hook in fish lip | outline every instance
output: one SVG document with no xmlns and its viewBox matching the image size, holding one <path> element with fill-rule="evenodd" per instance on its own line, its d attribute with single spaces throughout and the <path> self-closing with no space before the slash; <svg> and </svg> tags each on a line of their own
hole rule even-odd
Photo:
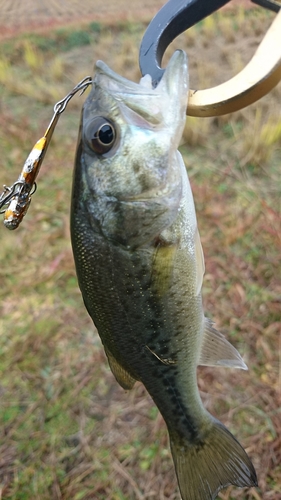
<svg viewBox="0 0 281 500">
<path fill-rule="evenodd" d="M 54 109 L 54 113 L 56 114 L 60 114 L 65 111 L 66 107 L 68 103 L 76 93 L 80 91 L 79 96 L 81 96 L 92 82 L 92 77 L 90 76 L 86 76 L 62 99 L 55 104 Z"/>
<path fill-rule="evenodd" d="M 81 81 L 77 86 L 77 91 L 79 87 L 79 89 L 82 89 L 79 95 L 80 97 L 83 94 L 90 84 L 91 85 L 93 82 L 93 80 L 91 76 L 87 76 L 82 80 Z"/>
</svg>

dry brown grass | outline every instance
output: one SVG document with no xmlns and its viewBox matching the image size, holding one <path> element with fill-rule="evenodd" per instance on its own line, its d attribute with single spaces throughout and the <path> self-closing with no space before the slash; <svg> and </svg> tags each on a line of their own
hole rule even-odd
<svg viewBox="0 0 281 500">
<path fill-rule="evenodd" d="M 76 26 L 80 23 L 88 23 L 91 21 L 100 21 L 104 23 L 111 23 L 117 21 L 129 21 L 148 22 L 156 13 L 163 4 L 163 0 L 143 0 L 140 2 L 136 0 L 129 1 L 125 0 L 111 1 L 95 0 L 94 2 L 90 0 L 84 0 L 82 5 L 79 0 L 40 0 L 42 1 L 32 0 L 0 0 L 0 37 L 5 38 L 17 35 L 26 31 L 35 32 L 49 31 L 60 26 L 71 25 Z"/>
</svg>

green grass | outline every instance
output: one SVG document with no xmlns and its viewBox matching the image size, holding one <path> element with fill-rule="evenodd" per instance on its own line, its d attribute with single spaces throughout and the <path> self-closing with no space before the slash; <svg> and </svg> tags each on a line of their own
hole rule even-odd
<svg viewBox="0 0 281 500">
<path fill-rule="evenodd" d="M 164 422 L 141 384 L 127 394 L 118 386 L 110 373 L 98 336 L 84 308 L 76 280 L 69 235 L 69 210 L 73 164 L 82 98 L 76 97 L 61 117 L 38 179 L 38 188 L 25 219 L 17 231 L 10 232 L 0 225 L 0 373 L 0 498 L 7 500 L 68 499 L 81 500 L 180 500 Z M 192 184 L 206 265 L 203 293 L 206 312 L 245 356 L 250 372 L 244 372 L 198 368 L 198 381 L 204 403 L 208 409 L 223 421 L 245 446 L 256 466 L 260 487 L 254 491 L 244 492 L 231 488 L 219 496 L 224 500 L 280 500 L 281 379 L 280 336 L 281 160 L 280 107 L 281 85 L 252 107 L 222 118 L 206 119 L 188 118 L 181 147 Z M 27 155 L 35 142 L 43 133 L 52 115 L 52 105 L 67 93 L 84 75 L 91 74 L 94 61 L 100 58 L 121 74 L 136 81 L 139 77 L 137 62 L 138 47 L 144 28 L 140 24 L 121 23 L 105 27 L 101 24 L 89 25 L 82 30 L 59 30 L 46 37 L 36 35 L 19 37 L 1 46 L 0 82 L 1 88 L 0 128 L 1 184 L 11 185 L 18 176 Z M 233 75 L 240 64 L 245 64 L 271 21 L 267 13 L 245 13 L 241 10 L 237 15 L 215 15 L 219 35 L 209 20 L 183 34 L 168 51 L 167 59 L 176 46 L 184 48 L 189 55 L 191 86 L 201 88 L 219 83 Z M 240 63 L 235 54 L 240 52 L 242 35 L 244 47 Z"/>
</svg>

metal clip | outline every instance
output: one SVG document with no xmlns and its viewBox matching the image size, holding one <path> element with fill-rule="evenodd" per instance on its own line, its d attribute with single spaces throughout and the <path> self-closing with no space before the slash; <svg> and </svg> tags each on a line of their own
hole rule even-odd
<svg viewBox="0 0 281 500">
<path fill-rule="evenodd" d="M 190 90 L 187 111 L 187 115 L 202 117 L 223 115 L 240 109 L 256 101 L 268 93 L 281 79 L 281 12 L 279 12 L 250 62 L 241 72 L 227 82 L 213 88 L 202 90 Z M 146 30 L 141 44 L 139 61 L 142 74 L 149 73 L 155 86 L 159 83 L 164 71 L 160 66 L 163 55 L 167 47 L 178 35 L 197 22 L 216 10 L 228 1 L 212 0 L 207 1 L 203 0 L 170 0 L 156 15 Z M 280 0 L 251 0 L 271 10 L 278 11 L 281 7 Z"/>
<path fill-rule="evenodd" d="M 91 83 L 92 85 L 92 78 L 88 75 L 74 87 L 71 92 L 61 100 L 54 105 L 54 114 L 49 124 L 43 137 L 38 140 L 31 151 L 25 162 L 21 173 L 17 181 L 10 187 L 4 186 L 4 190 L 0 198 L 0 209 L 6 207 L 1 213 L 5 213 L 4 220 L 4 224 L 7 228 L 12 230 L 18 227 L 27 211 L 31 201 L 31 197 L 36 189 L 36 179 L 60 115 L 65 110 L 68 103 L 76 93 L 80 91 L 81 96 Z"/>
</svg>

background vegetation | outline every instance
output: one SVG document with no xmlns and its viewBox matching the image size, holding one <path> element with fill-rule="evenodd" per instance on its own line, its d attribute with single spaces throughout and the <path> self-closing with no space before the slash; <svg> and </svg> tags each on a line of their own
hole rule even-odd
<svg viewBox="0 0 281 500">
<path fill-rule="evenodd" d="M 61 117 L 39 177 L 37 190 L 28 213 L 19 229 L 13 233 L 0 226 L 0 423 L 0 500 L 180 500 L 163 420 L 141 384 L 127 394 L 119 387 L 110 372 L 96 331 L 84 308 L 77 284 L 69 238 L 69 210 L 73 164 L 82 98 L 76 97 Z M 206 264 L 203 293 L 206 312 L 243 354 L 249 367 L 248 373 L 223 369 L 198 368 L 198 382 L 205 406 L 228 426 L 244 446 L 256 465 L 260 488 L 246 491 L 230 488 L 218 496 L 224 500 L 281 500 L 281 478 L 281 284 L 280 261 L 281 237 L 281 122 L 280 118 L 281 84 L 256 105 L 224 117 L 209 119 L 188 118 L 181 147 L 192 184 Z M 139 44 L 146 25 L 130 21 L 103 24 L 99 22 L 52 31 L 47 35 L 38 34 L 22 35 L 1 43 L 0 51 L 0 154 L 1 160 L 0 183 L 10 185 L 15 181 L 32 146 L 43 133 L 51 117 L 54 103 L 68 93 L 79 80 L 92 72 L 94 61 L 100 58 L 122 75 L 137 81 L 140 75 L 137 66 Z M 217 13 L 182 35 L 167 52 L 166 61 L 177 46 L 185 49 L 189 55 L 191 87 L 204 88 L 224 81 L 239 71 L 250 58 L 274 16 L 258 8 L 246 11 L 242 8 L 234 12 Z"/>
</svg>

